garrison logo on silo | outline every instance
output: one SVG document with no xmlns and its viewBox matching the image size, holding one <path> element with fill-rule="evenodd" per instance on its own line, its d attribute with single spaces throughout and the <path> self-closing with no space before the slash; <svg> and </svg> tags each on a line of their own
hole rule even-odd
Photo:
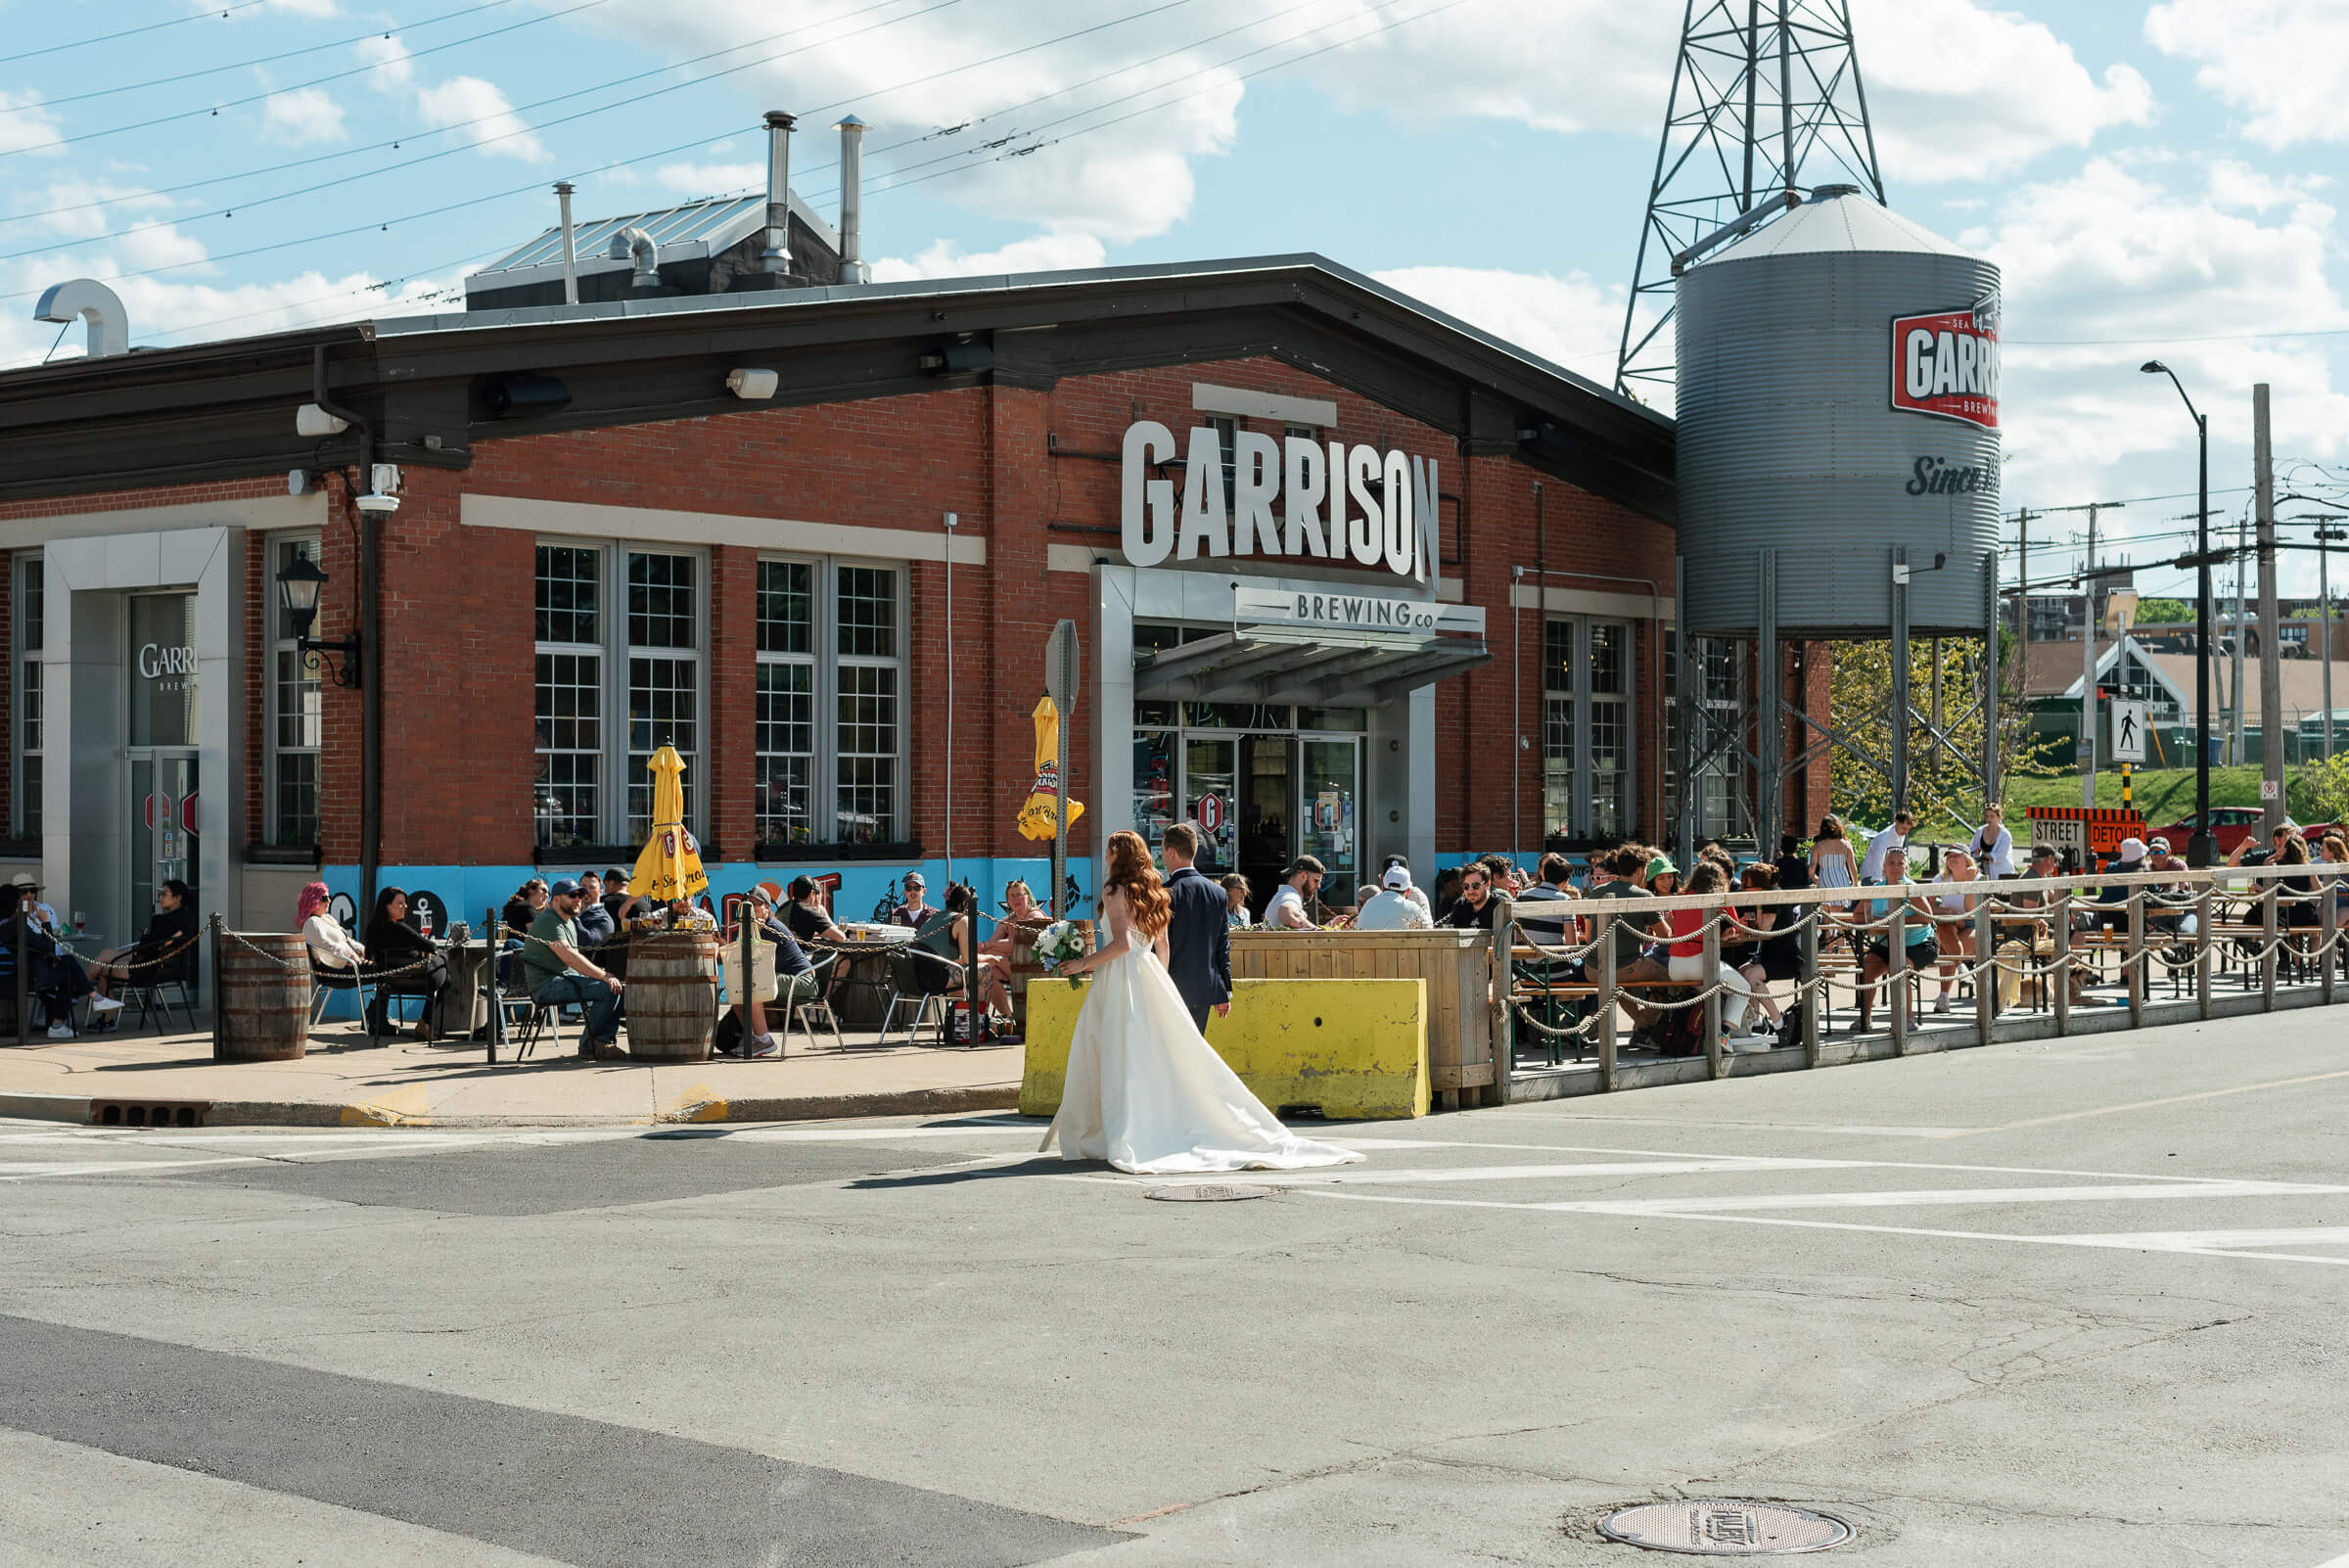
<svg viewBox="0 0 2349 1568">
<path fill-rule="evenodd" d="M 1891 407 L 1967 422 L 1992 431 L 1998 429 L 1999 333 L 1999 299 L 1993 292 L 1969 309 L 1897 317 L 1892 322 Z"/>
</svg>

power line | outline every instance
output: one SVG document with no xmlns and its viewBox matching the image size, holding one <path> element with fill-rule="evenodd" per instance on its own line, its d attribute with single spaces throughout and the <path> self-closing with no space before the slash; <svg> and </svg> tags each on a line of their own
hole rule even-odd
<svg viewBox="0 0 2349 1568">
<path fill-rule="evenodd" d="M 2065 340 L 2003 340 L 2002 346 L 2066 346 L 2186 344 L 2338 336 L 2349 336 L 2349 328 L 2281 330 L 2244 333 L 2189 336 L 2153 336 Z"/>
<path fill-rule="evenodd" d="M 266 56 L 138 82 L 118 84 L 60 98 L 45 98 L 0 111 L 4 113 L 23 113 L 33 110 L 45 110 L 103 97 L 165 86 L 207 76 L 262 66 L 306 55 L 345 47 L 377 37 L 389 40 L 395 31 L 423 27 L 514 3 L 514 0 L 484 0 L 481 3 L 388 29 L 372 29 L 363 33 Z"/>
<path fill-rule="evenodd" d="M 1298 0 L 1298 2 L 1280 11 L 1267 14 L 1218 33 L 1208 35 L 1153 56 L 1122 66 L 1076 83 L 1041 94 L 1036 97 L 961 123 L 943 131 L 936 130 L 874 149 L 873 153 L 877 155 L 932 139 L 944 134 L 952 134 L 1022 110 L 1110 78 L 1159 63 L 1169 58 L 1220 40 L 1235 33 L 1248 30 L 1315 5 L 1326 4 L 1331 0 Z M 281 306 L 264 309 L 165 330 L 157 336 L 176 337 L 189 332 L 200 331 L 206 328 L 276 313 L 284 309 L 302 309 L 311 305 L 346 299 L 356 295 L 388 289 L 399 283 L 450 267 L 459 266 L 479 255 L 498 254 L 493 251 L 472 253 L 467 255 L 417 269 L 400 277 L 385 280 L 351 289 L 342 290 L 330 295 L 318 296 L 290 306 Z M 886 5 L 898 3 L 898 0 L 882 0 L 882 4 L 867 7 L 862 11 L 850 13 L 843 17 L 831 20 L 847 20 L 872 10 L 882 9 Z M 1141 90 L 1109 101 L 1104 107 L 1120 102 L 1129 101 L 1147 91 L 1154 91 L 1159 89 L 1154 88 Z M 772 40 L 770 39 L 756 40 L 752 43 L 714 52 L 718 54 L 728 53 L 743 47 L 752 47 L 759 43 Z M 641 161 L 647 159 L 666 156 L 680 149 L 670 149 L 662 153 L 649 155 L 634 161 Z M 837 168 L 837 162 L 811 166 L 811 172 L 827 168 Z M 884 90 L 884 94 L 903 90 L 906 83 Z M 697 58 L 706 59 L 715 57 L 712 55 Z M 808 113 L 822 113 L 821 109 Z M 691 145 L 700 146 L 707 143 L 697 143 Z M 724 131 L 721 136 L 733 133 Z M 1386 4 L 1394 0 L 1385 0 Z"/>
<path fill-rule="evenodd" d="M 140 26 L 0 57 L 0 66 L 180 25 L 186 23 L 216 18 L 224 19 L 235 13 L 265 4 L 268 0 L 240 0 L 233 4 Z"/>
<path fill-rule="evenodd" d="M 452 132 L 503 117 L 506 113 L 516 115 L 653 77 L 729 54 L 902 4 L 907 0 L 877 0 L 873 4 L 819 22 L 789 29 L 587 87 L 526 103 L 511 110 L 438 126 L 422 127 L 377 142 L 232 173 L 43 209 L 10 214 L 0 219 L 3 223 L 81 211 L 159 195 L 169 195 L 349 158 L 376 151 L 399 148 L 403 142 Z M 753 66 L 773 63 L 804 51 L 795 48 L 726 70 L 681 81 L 663 91 L 703 83 Z M 414 165 L 430 160 L 419 158 L 346 177 L 356 179 Z M 943 7 L 936 4 L 923 10 L 875 25 L 884 27 L 924 15 Z M 646 94 L 601 106 L 597 112 L 638 102 L 659 94 Z M 476 148 L 525 132 L 517 132 L 470 144 Z M 867 28 L 823 42 L 838 42 L 873 29 Z M 273 197 L 241 204 L 250 208 L 278 198 Z M 959 4 L 962 0 L 944 0 L 944 4 Z M 193 219 L 217 214 L 192 214 Z M 569 121 L 557 120 L 537 129 Z"/>
<path fill-rule="evenodd" d="M 12 157 L 97 140 L 191 118 L 218 115 L 222 110 L 245 107 L 283 92 L 295 91 L 382 69 L 388 62 L 377 62 L 219 104 L 207 110 L 199 109 L 0 151 L 0 157 Z M 566 10 L 543 13 L 507 25 L 420 50 L 408 51 L 401 60 L 416 60 L 606 5 L 612 0 L 582 0 Z"/>
<path fill-rule="evenodd" d="M 253 247 L 243 251 L 228 253 L 219 255 L 203 257 L 109 275 L 115 279 L 148 276 L 254 255 L 344 237 L 373 229 L 386 233 L 393 223 L 406 223 L 440 215 L 511 197 L 526 191 L 534 191 L 539 187 L 534 183 L 529 186 L 518 187 L 447 204 L 440 207 L 407 214 L 397 218 L 354 225 L 343 229 L 261 246 Z M 1443 0 L 1443 2 L 1424 11 L 1393 21 L 1369 31 L 1273 64 L 1244 74 L 1238 80 L 1245 80 L 1314 58 L 1338 48 L 1390 30 L 1412 22 L 1442 13 L 1465 2 L 1465 0 Z M 612 169 L 669 156 L 706 145 L 717 137 L 708 137 L 622 160 L 618 160 L 580 172 L 576 177 L 605 172 Z M 1133 112 L 1117 119 L 1086 127 L 1057 140 L 1064 141 L 1114 125 L 1145 114 L 1172 107 L 1200 94 L 1195 92 Z M 944 169 L 906 184 L 919 183 L 950 173 L 966 171 L 971 168 L 982 167 L 984 163 L 963 165 L 960 169 Z M 10 300 L 29 297 L 38 291 L 27 290 L 0 296 L 0 300 Z M 975 69 L 979 65 L 990 64 L 1007 56 L 999 56 L 990 61 L 973 63 L 971 67 L 955 68 L 959 69 Z M 893 92 L 917 83 L 906 83 L 884 91 Z M 1056 40 L 1049 40 L 1045 43 L 1027 47 L 1032 48 L 1045 47 Z M 1180 0 L 1171 0 L 1171 5 L 1159 9 L 1172 9 L 1172 3 L 1180 3 Z M 1397 3 L 1397 0 L 1381 0 L 1385 4 Z M 1099 30 L 1096 26 L 1082 31 Z M 362 291 L 344 291 L 348 294 Z M 819 109 L 808 113 L 822 113 Z M 953 72 L 949 71 L 936 74 L 949 74 Z M 268 312 L 254 312 L 252 314 L 263 314 Z M 1317 31 L 1322 29 L 1314 28 L 1308 31 Z M 835 105 L 824 108 L 840 107 Z"/>
</svg>

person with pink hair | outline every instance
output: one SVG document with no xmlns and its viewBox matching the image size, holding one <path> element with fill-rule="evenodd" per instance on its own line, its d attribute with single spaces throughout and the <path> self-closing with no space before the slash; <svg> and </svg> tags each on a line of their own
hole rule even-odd
<svg viewBox="0 0 2349 1568">
<path fill-rule="evenodd" d="M 337 991 L 355 987 L 366 950 L 330 912 L 330 892 L 323 882 L 311 882 L 303 887 L 298 899 L 296 914 L 311 955 L 314 974 L 319 983 Z"/>
</svg>

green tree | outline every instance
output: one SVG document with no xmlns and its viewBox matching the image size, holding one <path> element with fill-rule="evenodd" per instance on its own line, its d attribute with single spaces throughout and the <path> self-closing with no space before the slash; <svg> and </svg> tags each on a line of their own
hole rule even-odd
<svg viewBox="0 0 2349 1568">
<path fill-rule="evenodd" d="M 2334 822 L 2349 820 L 2349 752 L 2341 752 L 2330 759 L 2314 761 L 2302 765 L 2298 771 L 2296 795 L 2303 816 L 2315 820 Z"/>
<path fill-rule="evenodd" d="M 1984 802 L 1979 773 L 1984 722 L 1977 695 L 1984 644 L 1970 639 L 1942 639 L 1940 669 L 1934 669 L 1932 639 L 1914 638 L 1911 645 L 1909 734 L 1911 806 L 1924 819 L 1940 813 L 1966 823 L 1979 822 Z M 1886 640 L 1833 643 L 1830 684 L 1833 723 L 1859 747 L 1837 746 L 1830 756 L 1830 785 L 1836 808 L 1863 821 L 1882 822 L 1892 813 L 1891 786 L 1884 772 L 1894 715 L 1891 643 Z M 2002 631 L 1995 655 L 2001 662 L 1999 744 L 2001 777 L 2049 775 L 2056 770 L 2038 758 L 2022 700 L 2021 646 Z M 1938 743 L 1932 732 L 1932 692 L 1939 680 L 1944 736 Z"/>
<path fill-rule="evenodd" d="M 2191 606 L 2182 599 L 2167 597 L 2150 597 L 2140 600 L 2135 619 L 2137 624 L 2174 624 L 2191 622 L 2194 618 Z"/>
</svg>

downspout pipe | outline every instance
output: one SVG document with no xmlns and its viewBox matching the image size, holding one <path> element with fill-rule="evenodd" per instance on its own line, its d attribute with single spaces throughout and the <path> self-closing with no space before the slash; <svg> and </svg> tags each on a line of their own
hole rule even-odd
<svg viewBox="0 0 2349 1568">
<path fill-rule="evenodd" d="M 358 512 L 359 545 L 357 609 L 361 668 L 361 810 L 359 863 L 361 890 L 357 907 L 363 912 L 373 908 L 381 855 L 382 669 L 380 623 L 380 522 L 375 514 L 362 510 Z M 357 465 L 361 483 L 369 483 L 377 444 L 372 423 L 361 413 L 331 401 L 328 390 L 326 346 L 320 344 L 313 348 L 313 401 L 324 412 L 349 423 L 359 435 Z"/>
</svg>

